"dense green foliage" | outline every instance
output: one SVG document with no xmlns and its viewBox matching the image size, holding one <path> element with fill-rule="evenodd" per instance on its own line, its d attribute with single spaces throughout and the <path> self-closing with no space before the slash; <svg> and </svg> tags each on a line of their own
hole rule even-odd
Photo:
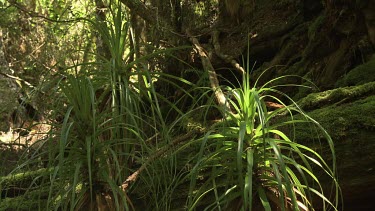
<svg viewBox="0 0 375 211">
<path fill-rule="evenodd" d="M 336 177 L 335 153 L 332 140 L 320 124 L 303 112 L 296 103 L 278 89 L 277 78 L 262 85 L 252 84 L 250 70 L 243 74 L 243 80 L 240 87 L 222 86 L 229 106 L 224 108 L 216 105 L 214 91 L 207 83 L 207 78 L 202 77 L 199 83 L 192 83 L 181 77 L 147 65 L 145 61 L 166 60 L 176 53 L 191 47 L 161 48 L 150 47 L 145 55 L 138 54 L 130 18 L 124 5 L 119 2 L 110 4 L 104 18 L 98 12 L 96 17 L 77 15 L 83 8 L 76 11 L 71 3 L 56 1 L 59 3 L 38 6 L 51 9 L 48 15 L 50 25 L 42 29 L 53 29 L 50 35 L 57 43 L 54 50 L 45 49 L 53 57 L 33 67 L 32 60 L 27 60 L 24 69 L 37 69 L 32 73 L 42 75 L 44 79 L 36 82 L 37 86 L 29 87 L 23 92 L 41 96 L 51 90 L 55 91 L 46 103 L 51 103 L 44 108 L 51 127 L 44 139 L 37 140 L 29 148 L 31 153 L 25 153 L 14 170 L 0 181 L 1 198 L 0 209 L 65 210 L 203 210 L 256 210 L 262 207 L 266 210 L 276 209 L 287 210 L 312 210 L 320 203 L 324 210 L 331 208 L 337 210 L 339 199 L 339 188 Z M 318 152 L 296 141 L 293 131 L 296 124 L 310 122 L 325 136 L 333 162 L 329 164 Z M 11 188 L 18 184 L 19 173 L 29 172 L 25 178 L 27 185 L 21 188 L 26 190 L 17 198 L 10 200 Z M 321 184 L 316 172 L 322 172 L 331 179 L 333 189 L 327 191 Z M 169 97 L 157 85 L 161 83 L 166 84 L 176 90 L 175 96 Z M 37 71 L 39 65 L 56 68 L 53 75 Z M 283 106 L 270 111 L 265 102 L 271 99 Z M 76 18 L 72 24 L 58 23 L 72 15 Z M 292 102 L 289 106 L 281 100 L 280 96 Z M 304 118 L 292 119 L 296 112 Z M 284 116 L 289 116 L 292 120 L 279 121 Z M 67 32 L 69 41 L 62 40 Z M 68 30 L 75 25 L 80 30 Z M 282 130 L 290 128 L 290 135 Z M 6 19 L 14 22 L 16 17 Z M 83 38 L 78 33 L 82 29 Z M 29 198 L 33 199 L 32 203 L 27 202 Z"/>
</svg>

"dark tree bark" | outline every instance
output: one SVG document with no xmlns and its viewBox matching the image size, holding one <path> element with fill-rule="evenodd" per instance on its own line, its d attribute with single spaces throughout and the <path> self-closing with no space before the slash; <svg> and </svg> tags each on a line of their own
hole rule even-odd
<svg viewBox="0 0 375 211">
<path fill-rule="evenodd" d="M 168 21 L 161 17 L 158 17 L 158 14 L 155 8 L 151 8 L 151 7 L 145 5 L 145 4 L 138 0 L 121 0 L 121 2 L 125 5 L 135 14 L 136 14 L 150 24 L 156 26 L 160 25 L 161 30 L 171 31 L 172 27 L 168 23 Z"/>
<path fill-rule="evenodd" d="M 100 34 L 96 34 L 96 48 L 98 57 L 98 61 L 99 61 L 103 58 L 110 60 L 111 58 L 110 46 L 107 45 L 104 41 Z M 97 19 L 99 24 L 106 24 L 106 11 L 107 7 L 102 0 L 95 0 L 96 10 L 96 17 Z"/>
</svg>

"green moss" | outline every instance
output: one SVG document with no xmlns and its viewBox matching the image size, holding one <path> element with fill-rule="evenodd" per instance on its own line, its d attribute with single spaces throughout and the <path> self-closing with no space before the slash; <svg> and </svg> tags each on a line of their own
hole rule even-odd
<svg viewBox="0 0 375 211">
<path fill-rule="evenodd" d="M 333 105 L 306 113 L 311 117 L 321 124 L 324 127 L 334 140 L 340 140 L 345 137 L 358 137 L 358 135 L 362 133 L 371 131 L 375 131 L 375 96 L 370 96 L 370 97 L 350 103 L 338 105 Z M 315 131 L 311 125 L 304 124 L 300 124 L 296 126 L 296 136 L 298 140 L 311 140 L 315 134 L 311 134 Z M 371 137 L 366 138 L 370 140 L 375 140 L 375 134 Z M 304 118 L 300 115 L 296 115 L 295 118 L 298 119 Z M 322 138 L 324 136 L 319 136 Z"/>
<path fill-rule="evenodd" d="M 323 14 L 319 16 L 315 19 L 315 20 L 309 27 L 308 32 L 308 36 L 310 40 L 313 40 L 318 32 L 319 30 L 322 26 L 326 18 L 327 17 Z"/>
<path fill-rule="evenodd" d="M 303 53 L 302 57 L 305 59 L 308 57 L 310 57 L 314 50 L 315 49 L 320 45 L 325 42 L 327 42 L 327 38 L 328 39 L 324 34 L 320 33 L 320 30 L 323 26 L 326 20 L 326 16 L 323 14 L 319 16 L 318 16 L 313 23 L 312 22 L 308 29 L 308 37 L 309 41 Z"/>
<path fill-rule="evenodd" d="M 375 81 L 375 58 L 374 56 L 371 60 L 366 63 L 359 66 L 351 70 L 342 78 L 338 81 L 337 82 L 335 86 L 337 87 L 358 85 L 366 83 L 373 81 Z"/>
<path fill-rule="evenodd" d="M 374 149 L 375 145 L 375 95 L 349 103 L 332 105 L 306 113 L 322 125 L 332 138 L 335 148 L 335 155 L 337 163 L 337 173 L 339 176 L 340 185 L 345 192 L 350 192 L 350 190 L 355 190 L 368 192 L 371 188 L 367 186 L 375 180 L 373 168 L 375 160 L 375 153 Z M 316 130 L 313 124 L 297 124 L 295 132 L 297 141 L 314 149 L 321 154 L 329 164 L 333 159 L 327 143 L 321 140 L 324 136 Z M 295 115 L 295 118 L 302 119 L 302 115 Z"/>
<path fill-rule="evenodd" d="M 48 183 L 42 183 L 42 179 L 43 175 L 50 174 L 54 170 L 53 168 L 47 169 L 43 168 L 35 171 L 31 171 L 23 173 L 16 174 L 5 177 L 0 177 L 0 190 L 2 197 L 8 196 L 0 199 L 0 210 L 51 210 L 45 208 L 47 201 L 48 196 L 51 190 L 54 194 L 62 187 L 57 184 L 52 185 Z"/>
<path fill-rule="evenodd" d="M 49 210 L 45 208 L 47 203 L 43 198 L 47 199 L 50 189 L 49 185 L 44 187 L 34 190 L 29 191 L 27 194 L 12 198 L 8 198 L 0 199 L 0 210 Z M 55 189 L 57 190 L 57 186 Z"/>
<path fill-rule="evenodd" d="M 375 94 L 375 82 L 371 82 L 362 85 L 350 87 L 344 87 L 326 91 L 318 93 L 313 93 L 302 99 L 297 104 L 305 110 L 310 110 L 321 107 L 326 105 L 339 104 L 345 103 L 349 101 L 352 101 L 361 97 Z"/>
<path fill-rule="evenodd" d="M 13 174 L 9 176 L 1 177 L 0 180 L 0 187 L 14 186 L 21 187 L 23 183 L 27 185 L 26 188 L 32 181 L 36 182 L 35 179 L 36 178 L 40 178 L 40 177 L 49 173 L 54 170 L 52 169 L 47 169 L 41 168 L 43 169 L 37 169 L 39 170 L 25 172 L 23 173 Z"/>
<path fill-rule="evenodd" d="M 33 208 L 37 210 L 36 205 L 34 204 L 38 203 L 33 200 L 25 200 L 24 197 L 18 197 L 16 198 L 9 198 L 1 199 L 0 204 L 0 210 L 32 210 Z"/>
</svg>

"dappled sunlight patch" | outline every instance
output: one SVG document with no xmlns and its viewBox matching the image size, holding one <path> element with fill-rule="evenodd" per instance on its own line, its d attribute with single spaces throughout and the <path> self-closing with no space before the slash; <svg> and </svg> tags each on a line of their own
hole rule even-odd
<svg viewBox="0 0 375 211">
<path fill-rule="evenodd" d="M 0 145 L 5 144 L 15 149 L 18 149 L 22 147 L 25 148 L 37 142 L 37 141 L 46 139 L 48 135 L 48 133 L 51 129 L 51 125 L 46 123 L 37 123 L 27 128 L 12 128 L 7 132 L 0 132 Z"/>
</svg>

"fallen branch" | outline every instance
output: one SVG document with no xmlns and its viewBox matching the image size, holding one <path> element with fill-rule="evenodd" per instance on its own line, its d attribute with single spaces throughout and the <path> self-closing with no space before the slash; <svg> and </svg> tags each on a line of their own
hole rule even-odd
<svg viewBox="0 0 375 211">
<path fill-rule="evenodd" d="M 224 94 L 219 85 L 219 83 L 217 75 L 212 65 L 208 56 L 204 49 L 200 44 L 198 40 L 188 32 L 187 31 L 187 36 L 188 34 L 190 40 L 193 44 L 194 48 L 197 50 L 199 55 L 201 59 L 203 68 L 209 73 L 209 78 L 211 86 L 211 87 L 214 91 L 216 99 L 219 105 L 220 106 L 228 111 L 230 111 L 230 106 Z"/>
<path fill-rule="evenodd" d="M 171 143 L 163 148 L 160 149 L 147 160 L 143 163 L 141 167 L 132 174 L 124 181 L 120 187 L 121 187 L 124 192 L 126 192 L 126 190 L 128 187 L 130 183 L 135 182 L 140 174 L 145 170 L 148 165 L 154 161 L 159 158 L 163 155 L 168 151 L 177 145 L 188 140 L 188 139 L 192 138 L 194 134 L 198 134 L 197 133 L 197 131 L 190 131 L 190 132 L 184 135 L 178 137 Z M 199 134 L 201 132 L 199 131 L 198 131 Z"/>
<path fill-rule="evenodd" d="M 36 87 L 35 87 L 27 81 L 23 79 L 16 76 L 11 75 L 4 73 L 0 72 L 0 75 L 2 75 L 9 78 L 17 81 L 22 82 L 31 88 L 36 89 Z"/>
</svg>

